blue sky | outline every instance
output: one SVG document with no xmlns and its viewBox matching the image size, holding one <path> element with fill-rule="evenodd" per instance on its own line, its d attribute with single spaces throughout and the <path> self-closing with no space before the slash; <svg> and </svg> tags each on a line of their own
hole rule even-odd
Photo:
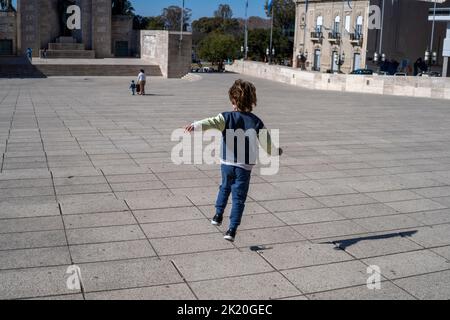
<svg viewBox="0 0 450 320">
<path fill-rule="evenodd" d="M 245 0 L 185 0 L 186 4 L 186 7 L 192 9 L 192 16 L 194 20 L 200 17 L 207 16 L 212 16 L 214 11 L 216 10 L 219 4 L 229 4 L 232 8 L 235 17 L 245 17 Z M 182 0 L 132 0 L 132 2 L 137 14 L 145 16 L 152 16 L 161 14 L 162 9 L 171 5 L 176 5 L 181 6 Z M 249 16 L 260 16 L 265 17 L 264 6 L 266 0 L 249 0 Z M 12 0 L 15 6 L 16 0 Z"/>
<path fill-rule="evenodd" d="M 245 0 L 185 0 L 186 7 L 192 9 L 193 20 L 204 16 L 212 16 L 214 12 L 220 4 L 229 4 L 233 11 L 235 17 L 245 17 Z M 181 6 L 183 0 L 132 0 L 133 4 L 138 14 L 145 15 L 157 15 L 161 13 L 162 9 L 168 6 L 173 5 Z M 265 0 L 249 0 L 249 16 L 265 16 L 264 8 Z"/>
</svg>

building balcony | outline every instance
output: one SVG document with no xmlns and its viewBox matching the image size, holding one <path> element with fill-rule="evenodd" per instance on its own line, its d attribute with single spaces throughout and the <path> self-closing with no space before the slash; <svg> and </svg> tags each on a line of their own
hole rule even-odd
<svg viewBox="0 0 450 320">
<path fill-rule="evenodd" d="M 311 32 L 311 37 L 310 35 L 311 41 L 316 42 L 318 42 L 322 41 L 323 37 L 323 33 L 322 32 L 318 32 L 314 31 L 315 32 Z"/>
<path fill-rule="evenodd" d="M 358 33 L 351 33 L 350 36 L 350 42 L 354 45 L 361 46 L 363 41 L 363 35 Z"/>
<path fill-rule="evenodd" d="M 331 42 L 339 42 L 341 39 L 341 34 L 338 32 L 329 32 L 328 36 L 328 40 Z"/>
</svg>

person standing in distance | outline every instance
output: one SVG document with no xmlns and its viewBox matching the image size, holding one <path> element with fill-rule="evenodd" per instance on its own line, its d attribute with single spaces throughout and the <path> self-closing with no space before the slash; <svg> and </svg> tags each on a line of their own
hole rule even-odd
<svg viewBox="0 0 450 320">
<path fill-rule="evenodd" d="M 145 72 L 142 68 L 138 76 L 137 83 L 139 84 L 140 90 L 138 94 L 141 95 L 145 95 L 145 93 L 146 77 Z"/>
</svg>

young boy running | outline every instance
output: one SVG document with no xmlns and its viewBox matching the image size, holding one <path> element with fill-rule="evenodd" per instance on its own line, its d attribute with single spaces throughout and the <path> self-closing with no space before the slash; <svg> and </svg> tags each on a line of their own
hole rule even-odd
<svg viewBox="0 0 450 320">
<path fill-rule="evenodd" d="M 229 241 L 234 242 L 237 230 L 241 223 L 250 184 L 251 172 L 255 164 L 258 147 L 258 141 L 268 154 L 272 154 L 272 143 L 269 135 L 262 120 L 252 113 L 253 109 L 257 104 L 256 88 L 252 83 L 242 80 L 237 80 L 229 91 L 229 97 L 234 111 L 221 113 L 216 117 L 201 120 L 185 127 L 186 132 L 201 130 L 217 129 L 222 132 L 223 141 L 222 146 L 221 163 L 222 181 L 216 203 L 216 214 L 211 221 L 212 225 L 218 226 L 222 224 L 224 212 L 230 195 L 232 193 L 232 207 L 229 228 L 224 238 Z M 236 138 L 240 133 L 245 133 L 245 139 Z M 278 154 L 281 155 L 282 150 L 278 148 Z"/>
</svg>

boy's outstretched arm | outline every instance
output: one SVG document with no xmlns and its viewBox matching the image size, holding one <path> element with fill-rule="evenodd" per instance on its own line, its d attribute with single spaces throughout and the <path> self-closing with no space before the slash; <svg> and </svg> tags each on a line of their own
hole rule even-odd
<svg viewBox="0 0 450 320">
<path fill-rule="evenodd" d="M 268 155 L 282 155 L 283 151 L 281 148 L 277 148 L 272 142 L 271 136 L 269 131 L 268 129 L 264 127 L 259 133 L 258 137 L 260 144 L 264 150 L 265 150 Z"/>
<path fill-rule="evenodd" d="M 225 120 L 222 114 L 217 115 L 219 116 L 204 119 L 193 123 L 192 124 L 185 127 L 185 132 L 192 132 L 195 130 L 202 130 L 204 131 L 212 129 L 216 129 L 220 131 L 224 131 L 225 129 Z"/>
</svg>

